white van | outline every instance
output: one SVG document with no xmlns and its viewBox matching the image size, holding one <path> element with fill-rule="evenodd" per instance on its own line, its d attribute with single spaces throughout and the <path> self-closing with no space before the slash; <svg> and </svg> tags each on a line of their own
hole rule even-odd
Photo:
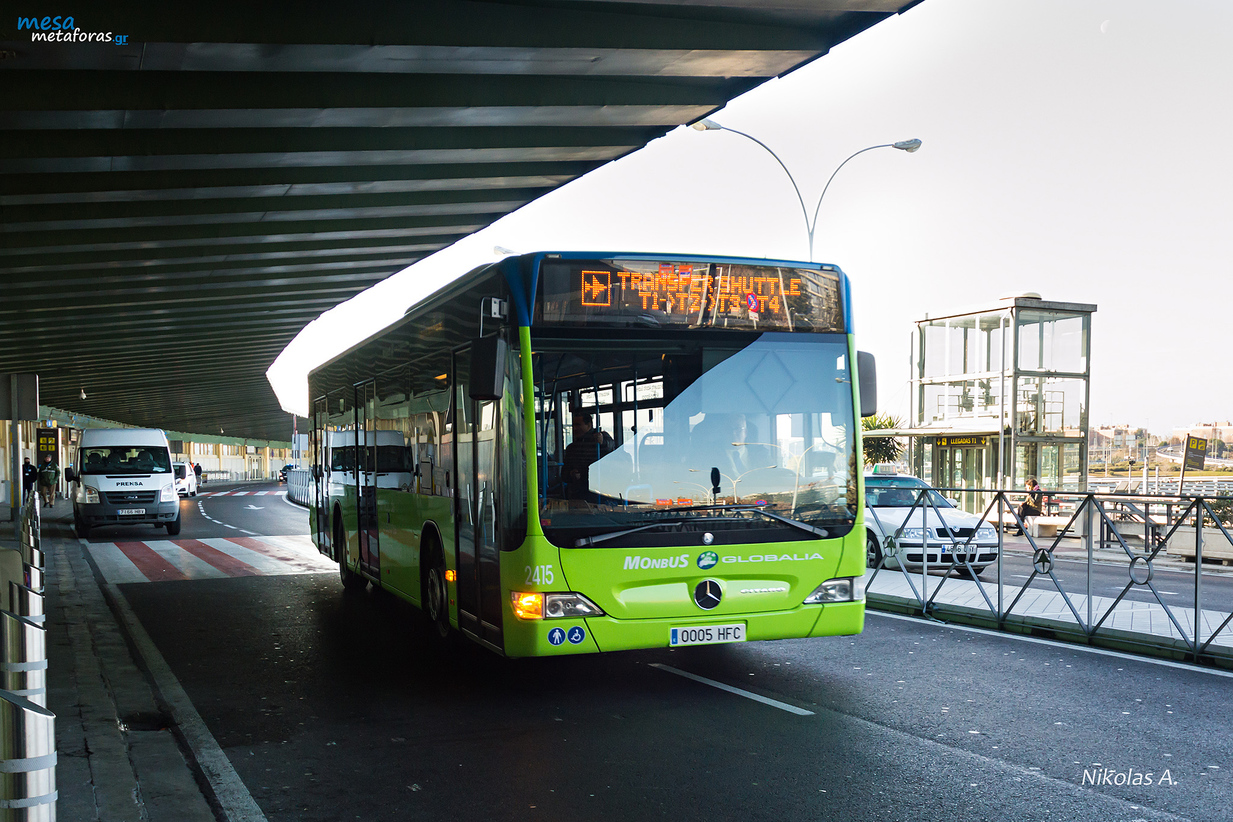
<svg viewBox="0 0 1233 822">
<path fill-rule="evenodd" d="M 179 534 L 181 527 L 179 501 L 168 441 L 164 432 L 158 429 L 87 429 L 82 432 L 75 464 L 66 470 L 74 512 L 75 527 L 79 537 L 86 538 L 92 527 L 107 525 L 129 525 L 146 524 L 165 528 L 170 535 Z"/>
</svg>

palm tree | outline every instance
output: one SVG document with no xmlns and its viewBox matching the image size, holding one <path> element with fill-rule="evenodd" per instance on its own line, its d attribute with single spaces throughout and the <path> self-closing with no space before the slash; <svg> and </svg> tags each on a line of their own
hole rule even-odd
<svg viewBox="0 0 1233 822">
<path fill-rule="evenodd" d="M 896 438 L 888 436 L 866 437 L 862 437 L 862 450 L 865 464 L 871 466 L 880 463 L 897 461 L 905 450 Z M 888 414 L 876 414 L 872 416 L 861 418 L 862 431 L 867 432 L 888 429 L 896 429 L 901 428 L 903 424 L 901 418 Z"/>
</svg>

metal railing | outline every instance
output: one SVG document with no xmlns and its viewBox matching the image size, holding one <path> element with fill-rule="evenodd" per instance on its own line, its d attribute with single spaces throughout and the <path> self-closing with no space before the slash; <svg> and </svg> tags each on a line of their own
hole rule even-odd
<svg viewBox="0 0 1233 822">
<path fill-rule="evenodd" d="M 311 504 L 312 482 L 312 472 L 308 469 L 293 469 L 288 471 L 287 476 L 288 498 L 294 502 L 307 506 Z"/>
<path fill-rule="evenodd" d="M 958 510 L 939 504 L 922 488 L 901 523 L 878 546 L 870 561 L 872 572 L 867 580 L 870 607 L 912 612 L 940 620 L 970 622 L 1006 630 L 1044 632 L 1066 639 L 1230 666 L 1233 662 L 1233 582 L 1218 593 L 1222 600 L 1215 609 L 1204 608 L 1215 584 L 1203 574 L 1204 560 L 1212 556 L 1233 563 L 1233 527 L 1226 522 L 1233 514 L 1233 498 L 1105 495 L 1093 493 L 1049 494 L 1056 515 L 1020 518 L 1017 499 L 1006 491 L 979 491 L 988 501 L 976 527 L 956 527 Z M 1165 558 L 1179 559 L 1180 573 L 1193 573 L 1187 598 L 1169 600 L 1155 583 L 1159 564 Z M 1007 527 L 1022 530 L 1033 564 L 1013 584 L 1006 572 Z M 1116 596 L 1096 596 L 1094 590 L 1097 565 L 1121 567 L 1125 580 Z M 1070 586 L 1058 574 L 1058 561 L 1071 558 L 1086 564 L 1078 586 L 1069 572 Z M 979 537 L 980 525 L 997 528 L 996 560 L 990 562 L 989 528 Z M 903 532 L 911 528 L 912 540 L 910 559 Z M 982 580 L 980 573 L 996 567 L 994 580 Z M 937 489 L 945 494 L 972 489 Z M 921 547 L 917 547 L 916 526 L 920 525 Z"/>
<path fill-rule="evenodd" d="M 43 605 L 45 562 L 40 540 L 40 523 L 37 495 L 31 493 L 22 508 L 18 534 L 21 569 L 20 578 L 7 579 L 9 610 L 0 610 L 0 820 L 55 822 L 57 793 L 55 779 L 57 756 L 55 745 L 55 716 L 47 708 L 47 667 L 45 613 Z"/>
</svg>

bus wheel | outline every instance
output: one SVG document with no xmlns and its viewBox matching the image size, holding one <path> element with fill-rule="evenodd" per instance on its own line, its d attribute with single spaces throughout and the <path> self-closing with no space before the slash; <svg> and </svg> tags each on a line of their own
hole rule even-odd
<svg viewBox="0 0 1233 822">
<path fill-rule="evenodd" d="M 434 545 L 424 573 L 422 599 L 424 613 L 430 625 L 434 638 L 445 641 L 450 635 L 450 627 L 448 609 L 448 593 L 443 553 Z"/>
<path fill-rule="evenodd" d="M 90 526 L 86 524 L 79 516 L 75 518 L 75 531 L 77 536 L 82 539 L 88 539 L 90 531 Z"/>
<path fill-rule="evenodd" d="M 882 550 L 875 537 L 867 534 L 867 566 L 873 568 L 877 568 L 881 566 L 883 559 Z"/>
<path fill-rule="evenodd" d="M 360 574 L 351 570 L 348 566 L 344 532 L 341 521 L 335 521 L 333 544 L 335 554 L 339 559 L 340 577 L 346 593 L 358 593 L 363 591 L 367 585 L 367 580 Z"/>
</svg>

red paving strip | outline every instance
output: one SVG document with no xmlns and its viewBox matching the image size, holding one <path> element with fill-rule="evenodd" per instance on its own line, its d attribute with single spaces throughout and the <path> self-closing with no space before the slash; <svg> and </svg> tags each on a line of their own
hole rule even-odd
<svg viewBox="0 0 1233 822">
<path fill-rule="evenodd" d="M 199 540 L 193 539 L 175 540 L 177 546 L 220 571 L 231 577 L 254 576 L 259 576 L 264 574 L 254 567 L 219 550 Z"/>
<path fill-rule="evenodd" d="M 228 541 L 235 543 L 278 560 L 307 568 L 311 567 L 305 557 L 282 549 L 275 545 L 260 539 L 251 537 L 227 537 Z"/>
<path fill-rule="evenodd" d="M 190 578 L 143 542 L 115 542 L 115 546 L 136 566 L 139 571 L 151 581 L 163 581 L 186 580 Z"/>
</svg>

